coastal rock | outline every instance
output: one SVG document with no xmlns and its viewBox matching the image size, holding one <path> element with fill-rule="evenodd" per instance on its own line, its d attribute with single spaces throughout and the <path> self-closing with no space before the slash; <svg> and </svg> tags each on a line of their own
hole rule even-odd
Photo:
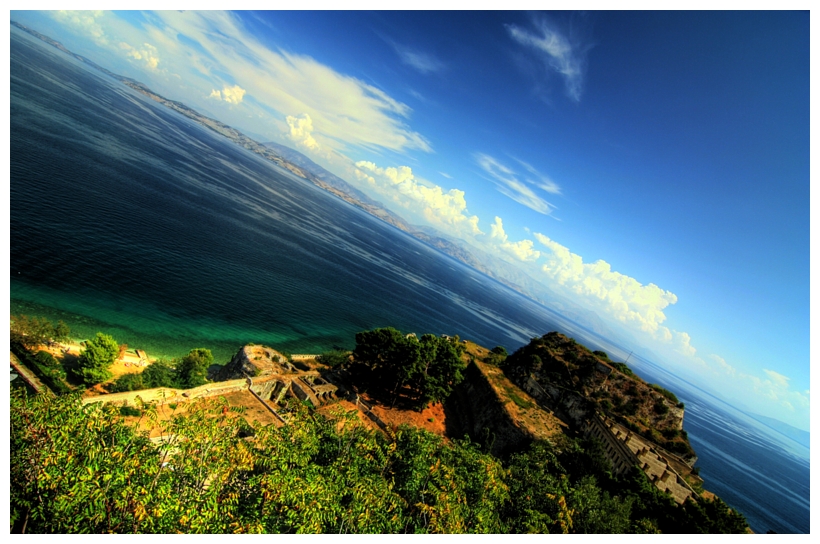
<svg viewBox="0 0 820 544">
<path fill-rule="evenodd" d="M 283 354 L 267 346 L 249 344 L 241 348 L 228 363 L 220 370 L 215 379 L 221 381 L 244 378 L 286 374 L 296 372 Z"/>
</svg>

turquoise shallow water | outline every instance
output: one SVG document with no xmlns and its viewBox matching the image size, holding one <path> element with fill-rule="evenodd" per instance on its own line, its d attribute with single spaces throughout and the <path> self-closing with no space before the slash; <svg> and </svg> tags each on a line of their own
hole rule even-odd
<svg viewBox="0 0 820 544">
<path fill-rule="evenodd" d="M 212 349 L 218 362 L 225 362 L 246 342 L 264 343 L 289 352 L 321 352 L 334 346 L 353 347 L 355 332 L 390 325 L 406 332 L 457 334 L 489 347 L 503 344 L 509 351 L 553 329 L 566 333 L 595 348 L 595 341 L 574 323 L 238 147 L 12 28 L 11 34 L 10 169 L 10 311 L 65 320 L 79 339 L 103 330 L 123 342 L 157 356 L 177 357 L 198 346 Z M 794 459 L 748 424 L 693 396 L 678 393 L 691 409 L 684 424 L 701 459 L 706 486 L 746 514 L 756 531 L 809 532 L 808 462 Z M 646 365 L 647 377 L 679 392 L 661 372 L 655 379 Z"/>
</svg>

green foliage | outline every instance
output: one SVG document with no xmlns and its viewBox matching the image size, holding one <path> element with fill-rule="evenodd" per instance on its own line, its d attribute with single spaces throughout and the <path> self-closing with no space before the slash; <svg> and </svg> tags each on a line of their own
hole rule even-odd
<svg viewBox="0 0 820 544">
<path fill-rule="evenodd" d="M 49 369 L 54 368 L 59 368 L 59 364 L 57 360 L 47 351 L 41 349 L 35 356 L 36 361 L 42 366 Z"/>
<path fill-rule="evenodd" d="M 502 346 L 499 345 L 491 349 L 487 357 L 484 358 L 484 362 L 496 366 L 502 366 L 508 356 L 507 350 Z"/>
<path fill-rule="evenodd" d="M 11 349 L 24 365 L 28 368 L 52 391 L 57 394 L 63 394 L 70 393 L 72 389 L 66 384 L 66 373 L 62 367 L 58 362 L 49 352 L 42 350 L 33 354 L 20 344 L 12 344 Z"/>
<path fill-rule="evenodd" d="M 600 350 L 597 350 L 593 351 L 593 354 L 606 361 L 609 361 L 609 358 L 606 352 Z"/>
<path fill-rule="evenodd" d="M 664 415 L 669 412 L 669 408 L 666 403 L 659 399 L 654 403 L 653 409 L 656 413 L 660 415 Z"/>
<path fill-rule="evenodd" d="M 334 368 L 345 364 L 349 361 L 350 355 L 350 351 L 338 350 L 332 350 L 323 353 L 319 356 L 318 361 L 323 364 L 332 368 Z"/>
<path fill-rule="evenodd" d="M 18 344 L 23 346 L 27 349 L 33 349 L 40 345 L 52 342 L 62 342 L 67 340 L 70 333 L 70 329 L 63 321 L 59 321 L 55 327 L 48 319 L 39 317 L 29 317 L 25 315 L 18 316 L 11 316 L 10 327 L 10 340 L 12 344 Z"/>
<path fill-rule="evenodd" d="M 142 373 L 128 373 L 120 376 L 114 383 L 109 386 L 109 390 L 113 393 L 132 391 L 146 389 L 144 382 Z"/>
<path fill-rule="evenodd" d="M 109 368 L 116 359 L 119 353 L 119 345 L 111 336 L 98 332 L 95 337 L 86 342 L 86 347 L 80 355 L 78 361 L 78 374 L 85 384 L 92 385 L 105 381 L 111 377 Z"/>
<path fill-rule="evenodd" d="M 119 410 L 120 415 L 125 416 L 131 416 L 138 417 L 142 415 L 142 411 L 140 409 L 125 405 L 127 406 L 121 406 Z"/>
<path fill-rule="evenodd" d="M 623 362 L 611 362 L 610 365 L 623 374 L 627 376 L 634 377 L 635 375 L 633 371 Z"/>
<path fill-rule="evenodd" d="M 338 413 L 329 421 L 295 404 L 288 426 L 250 427 L 224 400 L 202 399 L 187 404 L 185 413 L 163 424 L 168 443 L 156 445 L 121 420 L 121 414 L 145 415 L 147 421 L 155 421 L 156 407 L 129 408 L 97 404 L 83 405 L 78 395 L 60 397 L 32 396 L 13 389 L 10 400 L 10 531 L 33 533 L 408 533 L 601 532 L 744 532 L 745 520 L 721 502 L 698 500 L 679 507 L 636 469 L 624 480 L 613 479 L 598 442 L 566 440 L 556 445 L 535 441 L 528 450 L 511 456 L 505 465 L 467 441 L 448 441 L 420 429 L 400 427 L 393 442 L 357 424 L 356 412 Z"/>
<path fill-rule="evenodd" d="M 662 394 L 662 395 L 676 404 L 682 404 L 678 399 L 675 394 L 659 385 L 655 384 L 650 384 L 650 387 L 656 391 Z"/>
<path fill-rule="evenodd" d="M 176 364 L 176 381 L 179 387 L 187 389 L 197 387 L 207 383 L 207 369 L 213 362 L 213 357 L 210 350 L 203 348 L 194 348 Z"/>
<path fill-rule="evenodd" d="M 166 361 L 158 360 L 148 365 L 141 374 L 144 388 L 171 387 L 176 387 L 176 374 L 174 369 Z"/>
<path fill-rule="evenodd" d="M 401 393 L 407 394 L 410 404 L 420 409 L 430 403 L 444 400 L 462 379 L 466 364 L 460 359 L 465 347 L 459 341 L 427 334 L 418 339 L 414 337 L 407 337 L 393 327 L 361 332 L 356 335 L 356 347 L 353 353 L 354 360 L 351 370 L 357 382 L 365 384 L 394 399 Z"/>
</svg>

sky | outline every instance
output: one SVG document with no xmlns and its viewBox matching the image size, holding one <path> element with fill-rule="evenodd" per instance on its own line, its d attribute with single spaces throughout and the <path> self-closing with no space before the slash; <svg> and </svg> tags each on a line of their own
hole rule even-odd
<svg viewBox="0 0 820 544">
<path fill-rule="evenodd" d="M 515 264 L 554 291 L 596 314 L 637 352 L 652 352 L 655 362 L 742 408 L 809 430 L 810 364 L 810 18 L 808 12 L 277 12 L 12 12 L 11 18 L 57 40 L 115 73 L 135 78 L 166 97 L 183 102 L 262 141 L 274 141 L 295 148 L 416 225 L 428 225 Z"/>
</svg>

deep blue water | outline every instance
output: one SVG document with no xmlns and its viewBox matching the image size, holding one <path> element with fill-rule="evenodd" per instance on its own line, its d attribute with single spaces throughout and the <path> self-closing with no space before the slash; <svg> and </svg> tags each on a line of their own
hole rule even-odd
<svg viewBox="0 0 820 544">
<path fill-rule="evenodd" d="M 178 356 L 195 347 L 209 347 L 223 363 L 245 342 L 265 343 L 290 352 L 319 352 L 335 346 L 353 347 L 355 332 L 379 326 L 392 326 L 406 332 L 456 334 L 489 347 L 501 344 L 511 351 L 534 337 L 555 329 L 585 341 L 584 330 L 553 312 L 199 126 L 13 28 L 11 32 L 10 291 L 12 312 L 66 320 L 75 336 L 85 337 L 101 330 L 152 355 Z M 808 468 L 749 431 L 730 433 L 717 408 L 685 397 L 688 406 L 686 426 L 700 459 L 706 486 L 748 516 L 755 531 L 808 532 Z M 782 499 L 766 503 L 766 515 L 744 508 L 742 501 L 774 487 L 772 482 L 781 484 Z M 734 473 L 731 465 L 741 462 L 755 470 L 746 474 Z"/>
</svg>

